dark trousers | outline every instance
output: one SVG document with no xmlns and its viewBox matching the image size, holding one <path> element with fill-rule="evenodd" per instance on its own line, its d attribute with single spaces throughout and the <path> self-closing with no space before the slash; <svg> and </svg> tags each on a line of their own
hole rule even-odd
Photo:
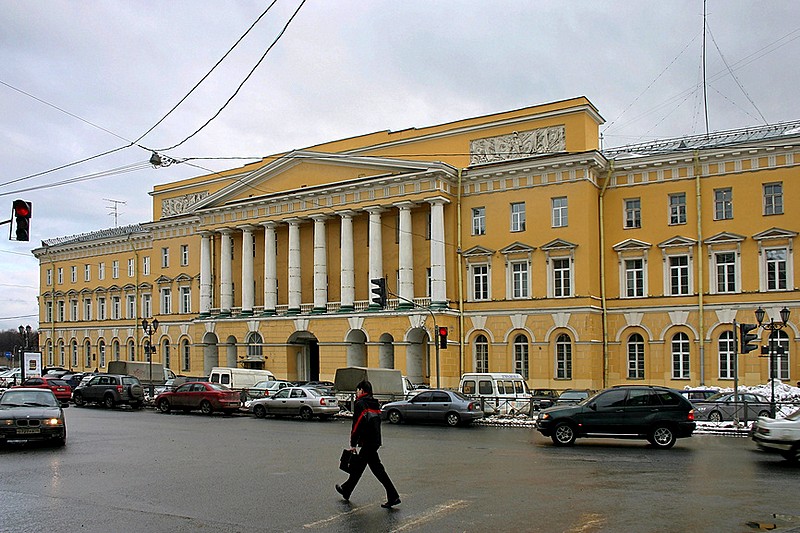
<svg viewBox="0 0 800 533">
<path fill-rule="evenodd" d="M 372 472 L 380 483 L 384 486 L 387 496 L 387 501 L 392 501 L 400 497 L 387 473 L 379 457 L 377 447 L 362 447 L 358 454 L 361 459 L 357 464 L 355 468 L 350 474 L 349 478 L 341 486 L 346 495 L 350 495 L 355 488 L 367 466 L 369 466 Z"/>
</svg>

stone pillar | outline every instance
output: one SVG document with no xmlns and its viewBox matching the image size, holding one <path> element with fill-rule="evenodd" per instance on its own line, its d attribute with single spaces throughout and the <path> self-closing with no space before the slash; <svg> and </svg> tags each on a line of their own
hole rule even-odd
<svg viewBox="0 0 800 533">
<path fill-rule="evenodd" d="M 353 234 L 353 223 L 352 219 L 354 212 L 349 210 L 336 213 L 341 217 L 341 246 L 340 277 L 341 293 L 340 312 L 350 312 L 354 311 L 355 288 Z"/>
<path fill-rule="evenodd" d="M 262 224 L 265 228 L 264 245 L 265 254 L 264 259 L 264 315 L 272 315 L 276 314 L 277 302 L 277 254 L 276 243 L 275 222 L 270 221 Z"/>
<path fill-rule="evenodd" d="M 444 308 L 448 306 L 446 295 L 445 241 L 444 220 L 444 204 L 449 202 L 446 198 L 440 197 L 425 200 L 431 204 L 431 237 L 430 244 L 431 248 L 430 252 L 431 260 L 431 308 Z"/>
<path fill-rule="evenodd" d="M 399 209 L 399 280 L 398 293 L 400 300 L 398 307 L 400 309 L 406 309 L 413 308 L 414 289 L 414 285 L 412 231 L 412 225 L 411 208 L 415 205 L 411 202 L 401 202 L 394 205 Z"/>
<path fill-rule="evenodd" d="M 314 248 L 313 252 L 314 274 L 313 282 L 314 284 L 314 292 L 313 313 L 325 313 L 327 310 L 327 300 L 328 296 L 327 285 L 327 251 L 325 215 L 315 215 L 311 217 L 314 221 Z"/>
<path fill-rule="evenodd" d="M 200 262 L 200 317 L 206 317 L 210 315 L 212 306 L 212 275 L 211 252 L 211 245 L 212 233 L 207 231 L 200 232 L 201 239 Z"/>
<path fill-rule="evenodd" d="M 369 214 L 369 280 L 383 277 L 382 231 L 381 218 L 382 208 L 378 207 L 373 207 L 365 209 Z M 371 281 L 370 281 L 368 293 L 370 300 L 369 309 L 379 309 L 381 307 L 371 301 Z"/>
<path fill-rule="evenodd" d="M 220 273 L 220 316 L 228 316 L 232 314 L 233 300 L 232 265 L 232 234 L 231 230 L 226 228 L 221 230 Z"/>
<path fill-rule="evenodd" d="M 289 225 L 288 254 L 288 309 L 287 314 L 299 314 L 301 311 L 301 303 L 302 295 L 300 233 L 300 219 L 291 219 L 286 221 Z"/>
<path fill-rule="evenodd" d="M 253 313 L 254 303 L 254 260 L 253 231 L 254 227 L 250 225 L 245 225 L 238 228 L 242 230 L 242 271 L 241 292 L 242 296 L 241 315 L 250 317 Z"/>
</svg>

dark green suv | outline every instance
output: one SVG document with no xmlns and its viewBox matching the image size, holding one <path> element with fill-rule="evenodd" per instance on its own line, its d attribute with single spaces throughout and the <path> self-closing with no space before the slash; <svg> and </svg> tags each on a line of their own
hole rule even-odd
<svg viewBox="0 0 800 533">
<path fill-rule="evenodd" d="M 135 377 L 127 375 L 105 374 L 96 374 L 87 381 L 82 382 L 73 392 L 72 398 L 77 406 L 83 406 L 91 402 L 96 402 L 108 408 L 112 408 L 121 404 L 128 404 L 134 409 L 140 409 L 144 402 L 144 392 L 140 381 Z"/>
<path fill-rule="evenodd" d="M 578 437 L 601 437 L 634 439 L 645 438 L 655 447 L 665 449 L 671 448 L 678 438 L 690 437 L 695 429 L 693 405 L 677 391 L 659 386 L 636 385 L 615 387 L 601 391 L 575 405 L 551 407 L 540 412 L 536 424 L 537 430 L 545 436 L 549 436 L 557 446 L 571 446 Z"/>
</svg>

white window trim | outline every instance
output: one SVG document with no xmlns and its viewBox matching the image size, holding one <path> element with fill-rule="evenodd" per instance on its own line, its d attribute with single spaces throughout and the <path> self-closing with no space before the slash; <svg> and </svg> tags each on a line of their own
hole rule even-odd
<svg viewBox="0 0 800 533">
<path fill-rule="evenodd" d="M 506 258 L 506 299 L 511 300 L 526 300 L 532 298 L 532 277 L 531 270 L 532 270 L 530 257 L 526 259 L 518 259 L 514 260 Z M 526 265 L 526 294 L 522 296 L 514 296 L 514 278 L 513 265 L 522 264 Z M 488 293 L 491 297 L 491 292 Z"/>
<path fill-rule="evenodd" d="M 623 255 L 622 253 L 618 253 L 619 276 L 619 291 L 621 299 L 631 299 L 645 297 L 649 296 L 648 265 L 648 252 L 642 252 L 644 253 L 633 255 L 634 254 Z M 641 259 L 643 263 L 643 296 L 627 296 L 627 284 L 625 264 L 626 260 L 634 260 L 637 259 Z"/>
<path fill-rule="evenodd" d="M 547 298 L 569 298 L 574 296 L 575 292 L 575 278 L 574 249 L 569 249 L 569 255 L 551 255 L 549 251 L 546 251 L 547 281 Z M 555 271 L 553 263 L 554 260 L 559 260 L 562 259 L 569 259 L 569 275 L 570 291 L 568 295 L 558 296 L 555 295 Z"/>
<path fill-rule="evenodd" d="M 709 247 L 708 254 L 708 259 L 710 283 L 709 294 L 736 294 L 741 293 L 742 282 L 741 269 L 741 247 L 737 244 L 736 249 L 726 248 L 713 248 Z M 733 253 L 735 258 L 734 264 L 735 274 L 735 288 L 734 292 L 719 292 L 718 285 L 717 254 Z"/>
<path fill-rule="evenodd" d="M 759 283 L 760 291 L 772 293 L 777 292 L 785 292 L 793 290 L 794 270 L 794 266 L 793 247 L 791 242 L 785 245 L 769 246 L 763 246 L 763 242 L 759 241 Z M 783 249 L 787 251 L 786 264 L 786 270 L 787 284 L 785 289 L 768 289 L 766 252 L 770 250 L 778 250 Z"/>
<path fill-rule="evenodd" d="M 664 294 L 666 296 L 690 296 L 694 294 L 694 265 L 693 248 L 689 248 L 688 251 L 676 251 L 668 252 L 667 249 L 662 249 Z M 672 294 L 670 258 L 680 256 L 688 256 L 687 269 L 688 267 L 688 292 L 685 294 Z"/>
<path fill-rule="evenodd" d="M 485 262 L 479 262 L 469 263 L 468 266 L 469 277 L 468 296 L 469 301 L 478 302 L 491 301 L 492 297 L 492 282 L 491 263 L 487 261 Z M 483 266 L 487 267 L 487 299 L 478 299 L 475 297 L 474 284 L 474 277 L 475 275 L 474 268 L 478 266 Z"/>
</svg>

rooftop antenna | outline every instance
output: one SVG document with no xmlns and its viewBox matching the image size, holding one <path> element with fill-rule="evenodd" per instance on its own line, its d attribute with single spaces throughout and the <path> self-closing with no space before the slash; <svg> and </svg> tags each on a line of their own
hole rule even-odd
<svg viewBox="0 0 800 533">
<path fill-rule="evenodd" d="M 706 69 L 706 34 L 707 20 L 706 22 L 707 14 L 707 0 L 704 0 L 703 5 L 703 34 L 702 57 L 703 88 L 703 93 L 705 116 L 706 137 L 709 135 L 708 103 L 707 98 Z"/>
<path fill-rule="evenodd" d="M 108 213 L 114 217 L 114 227 L 118 227 L 118 218 L 119 214 L 118 207 L 121 204 L 125 205 L 128 203 L 125 201 L 121 201 L 112 199 L 108 199 L 104 198 L 103 200 L 112 204 L 112 205 L 106 207 L 112 212 Z"/>
</svg>

